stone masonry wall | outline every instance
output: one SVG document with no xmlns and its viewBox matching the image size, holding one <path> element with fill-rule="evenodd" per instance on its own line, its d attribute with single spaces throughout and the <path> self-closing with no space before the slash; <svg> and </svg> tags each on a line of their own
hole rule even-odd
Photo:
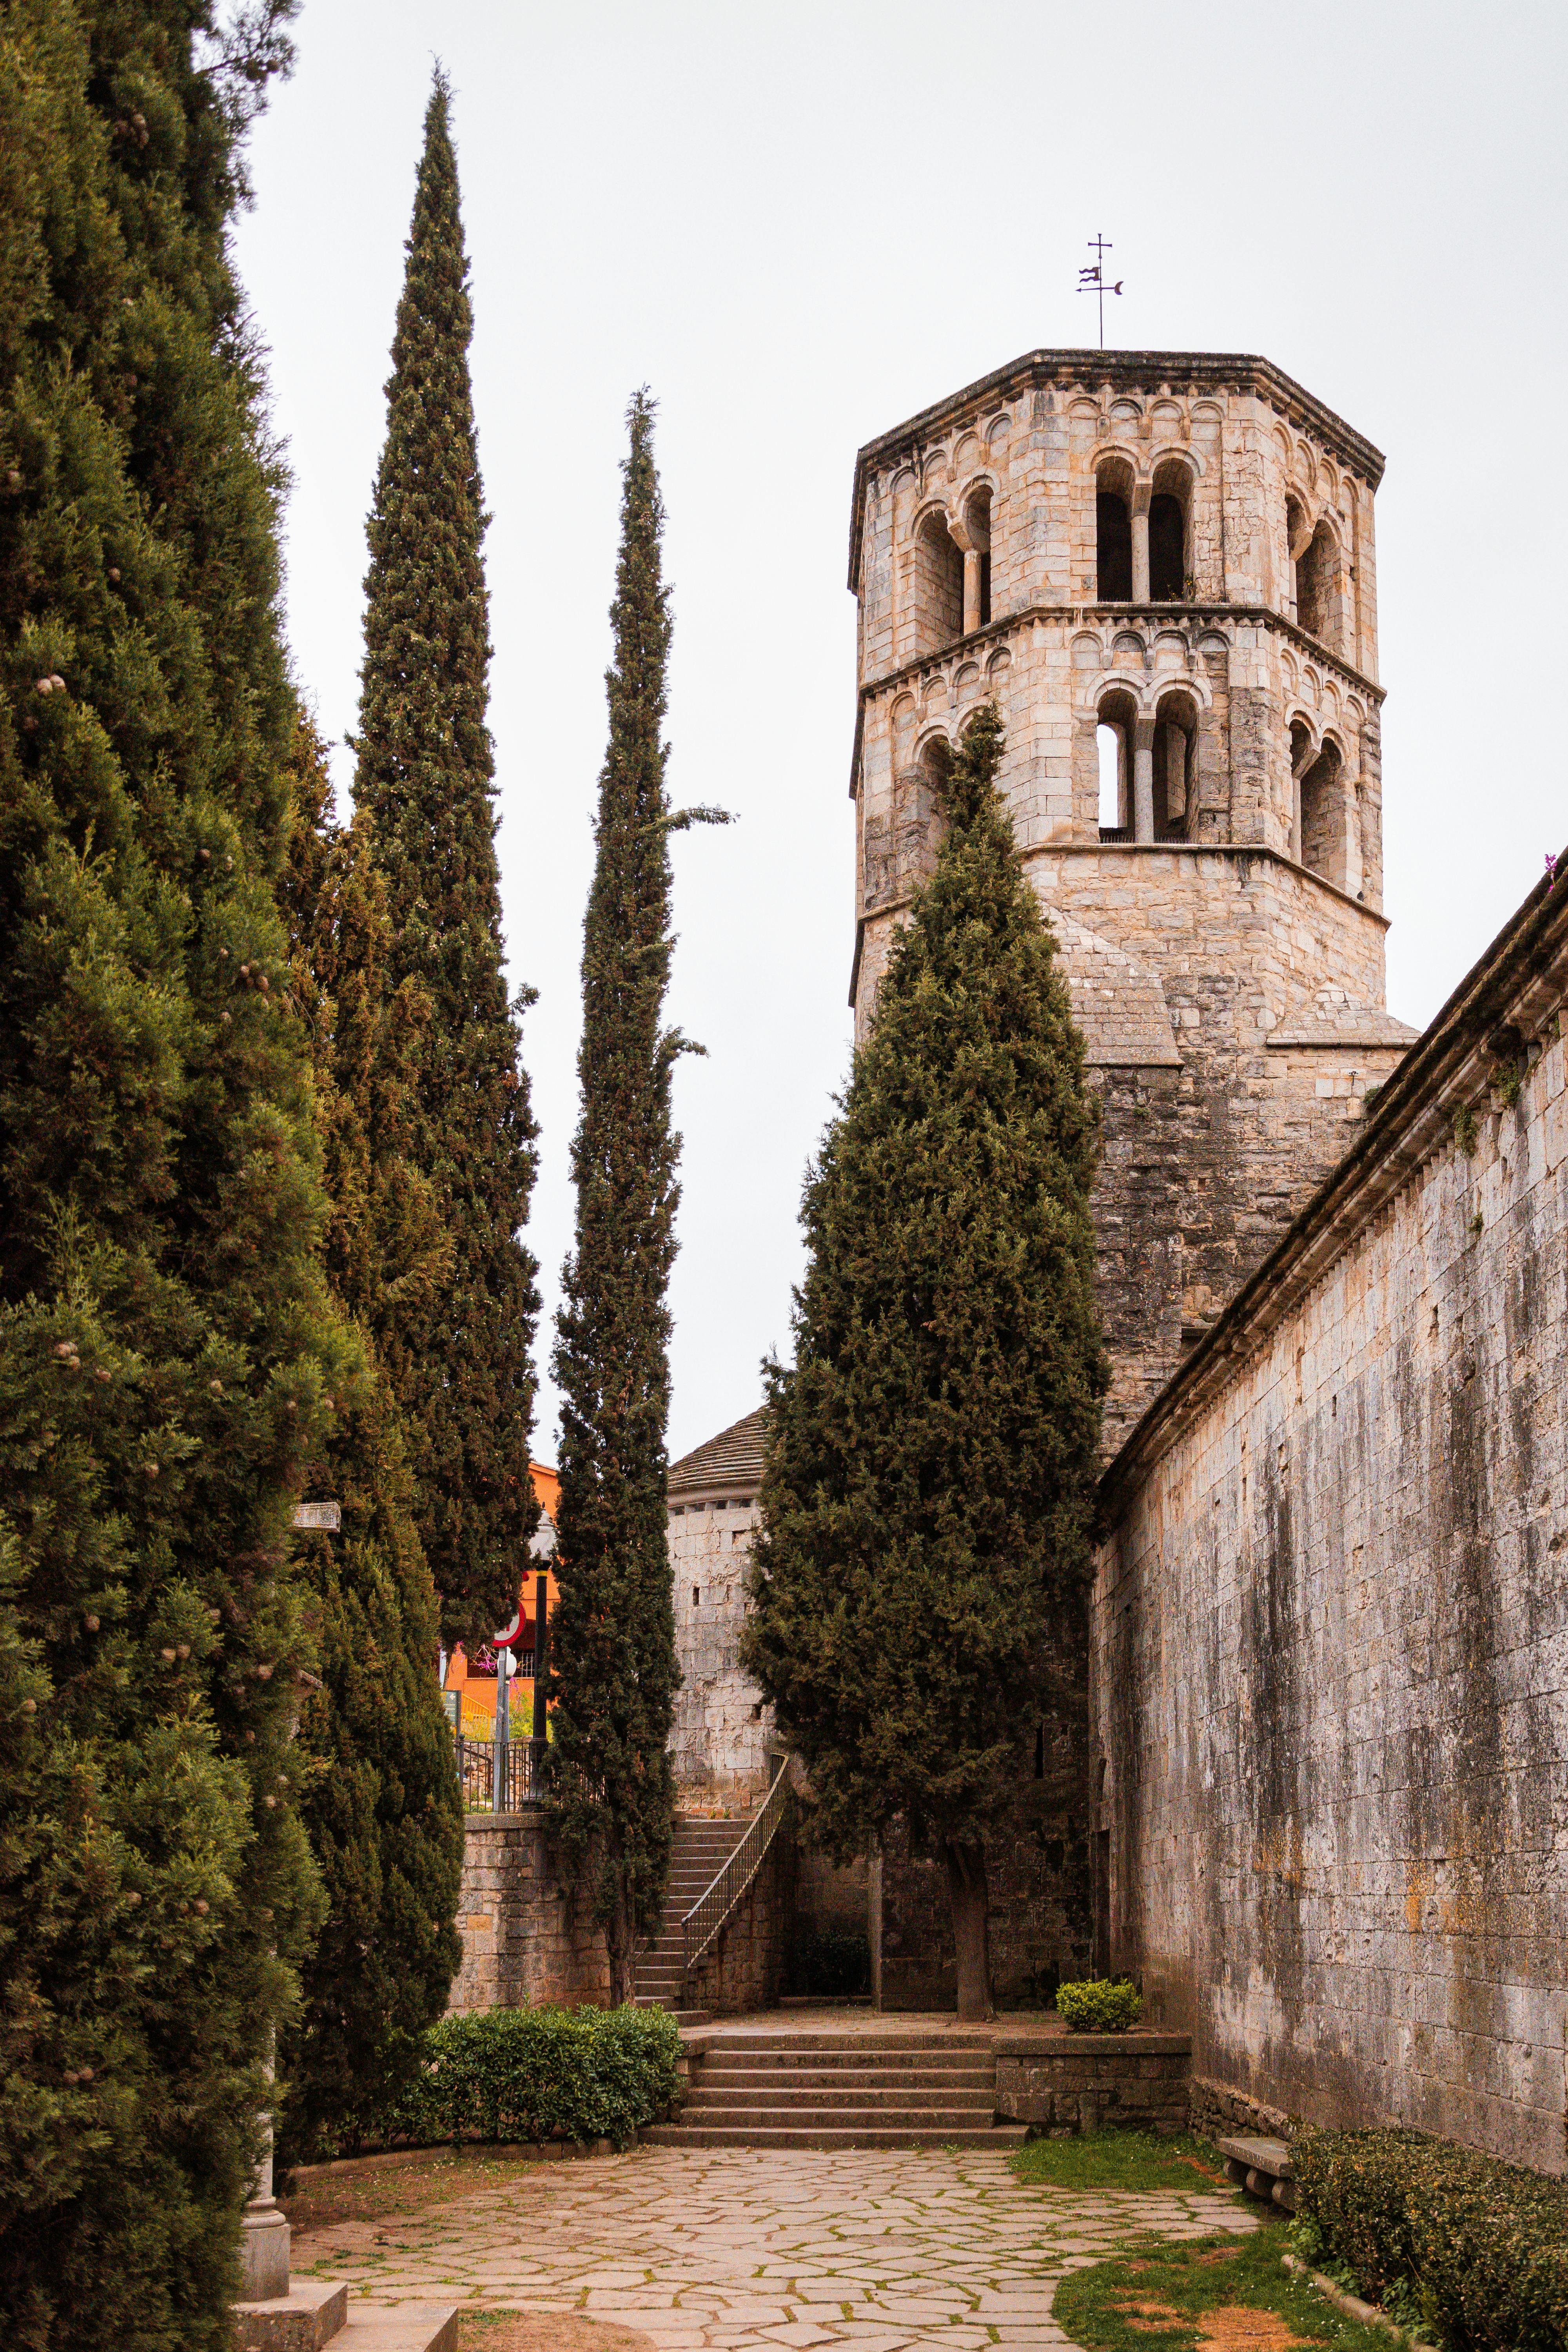
<svg viewBox="0 0 1568 2352">
<path fill-rule="evenodd" d="M 529 1808 L 513 1814 L 468 1816 L 458 1922 L 463 1943 L 463 1960 L 447 2005 L 451 2012 L 546 2003 L 608 2005 L 610 1987 L 608 1962 L 602 1935 L 574 1927 L 567 1896 L 555 1883 L 538 1809 Z"/>
<path fill-rule="evenodd" d="M 782 1990 L 795 1917 L 795 1857 L 794 1843 L 787 1831 L 775 1839 L 752 1886 L 714 1947 L 692 1969 L 686 1994 L 692 2006 L 716 2016 L 746 2014 L 775 2004 Z"/>
<path fill-rule="evenodd" d="M 1110 1962 L 1140 1976 L 1151 2021 L 1191 2030 L 1198 2074 L 1228 2096 L 1340 2125 L 1400 2120 L 1553 2172 L 1568 2164 L 1568 1084 L 1562 1027 L 1568 981 L 1568 887 L 1534 896 L 1385 1088 L 1357 1146 L 1163 1395 L 1106 1480 L 1094 1635 L 1093 1732 L 1102 1774 Z"/>
<path fill-rule="evenodd" d="M 751 1505 L 701 1503 L 671 1507 L 668 1526 L 677 1653 L 683 1682 L 677 1696 L 670 1754 L 681 1811 L 744 1810 L 760 1801 L 769 1785 L 768 1749 L 773 1739 L 773 1712 L 739 1665 L 739 1641 L 745 1615 L 745 1582 L 757 1513 Z"/>
<path fill-rule="evenodd" d="M 1053 2137 L 1121 2126 L 1171 2134 L 1187 2128 L 1189 2118 L 1190 2037 L 1143 2032 L 1066 2034 L 1055 2032 L 1038 2034 L 999 2034 L 995 2042 L 997 2114 L 1005 2119 L 1026 2124 Z"/>
</svg>

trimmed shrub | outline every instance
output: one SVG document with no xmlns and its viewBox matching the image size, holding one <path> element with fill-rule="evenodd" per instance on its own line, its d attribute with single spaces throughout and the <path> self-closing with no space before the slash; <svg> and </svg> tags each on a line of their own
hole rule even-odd
<svg viewBox="0 0 1568 2352">
<path fill-rule="evenodd" d="M 539 2143 L 559 2137 L 576 2143 L 608 2138 L 617 2148 L 628 2144 L 638 2127 L 670 2109 L 679 2092 L 679 2031 L 669 2014 L 626 2006 L 614 2010 L 544 2008 L 448 2015 L 422 2036 L 420 2063 L 410 2084 L 383 2113 L 380 2138 L 421 2146 L 477 2137 L 494 2141 Z"/>
<path fill-rule="evenodd" d="M 1542 2176 L 1409 2129 L 1335 2132 L 1303 2127 L 1292 2136 L 1291 2153 L 1301 2212 L 1316 2227 L 1329 2254 L 1353 2273 L 1364 2294 L 1380 2302 L 1406 2284 L 1426 2323 L 1457 2352 L 1562 2352 L 1568 2340 L 1568 2182 Z"/>
<path fill-rule="evenodd" d="M 790 1989 L 795 1995 L 837 1998 L 867 1994 L 870 1988 L 870 1956 L 868 1937 L 864 1931 L 829 1927 L 805 1934 L 797 1940 L 789 1957 Z"/>
<path fill-rule="evenodd" d="M 1128 1979 L 1112 1980 L 1089 1979 L 1058 1985 L 1055 2006 L 1071 2032 L 1125 2032 L 1140 2020 L 1142 2008 L 1142 1996 Z"/>
</svg>

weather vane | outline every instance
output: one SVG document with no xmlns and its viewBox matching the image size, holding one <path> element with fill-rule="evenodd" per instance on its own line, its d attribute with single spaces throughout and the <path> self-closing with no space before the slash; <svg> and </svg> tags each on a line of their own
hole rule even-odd
<svg viewBox="0 0 1568 2352">
<path fill-rule="evenodd" d="M 1079 292 L 1096 292 L 1098 299 L 1100 348 L 1105 347 L 1103 303 L 1106 293 L 1121 296 L 1123 289 L 1121 281 L 1107 284 L 1103 275 L 1103 257 L 1105 252 L 1113 249 L 1112 244 L 1098 233 L 1096 238 L 1087 241 L 1098 257 L 1094 264 L 1080 266 Z"/>
</svg>

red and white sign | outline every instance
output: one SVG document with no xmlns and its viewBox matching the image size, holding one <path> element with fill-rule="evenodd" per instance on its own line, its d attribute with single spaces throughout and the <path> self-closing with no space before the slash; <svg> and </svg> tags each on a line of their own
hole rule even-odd
<svg viewBox="0 0 1568 2352">
<path fill-rule="evenodd" d="M 516 1641 L 521 1630 L 522 1614 L 521 1604 L 506 1627 L 496 1632 L 493 1637 L 495 1647 L 510 1646 Z"/>
</svg>

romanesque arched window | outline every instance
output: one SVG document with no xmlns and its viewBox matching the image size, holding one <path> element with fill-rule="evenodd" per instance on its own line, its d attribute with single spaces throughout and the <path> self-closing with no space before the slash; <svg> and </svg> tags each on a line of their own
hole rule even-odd
<svg viewBox="0 0 1568 2352">
<path fill-rule="evenodd" d="M 915 540 L 914 599 L 921 651 L 933 651 L 956 640 L 963 632 L 963 556 L 948 530 L 945 515 L 934 509 L 923 518 Z"/>
<path fill-rule="evenodd" d="M 1295 565 L 1297 625 L 1336 651 L 1339 644 L 1339 549 L 1332 529 L 1326 521 L 1320 522 Z"/>
<path fill-rule="evenodd" d="M 1111 691 L 1101 698 L 1097 716 L 1096 740 L 1100 779 L 1100 836 L 1102 841 L 1131 840 L 1133 836 L 1133 733 L 1137 711 L 1131 697 L 1123 691 Z"/>
<path fill-rule="evenodd" d="M 1154 838 L 1179 841 L 1192 838 L 1193 797 L 1195 779 L 1196 709 L 1189 695 L 1173 693 L 1161 701 L 1156 717 L 1152 746 Z"/>
<path fill-rule="evenodd" d="M 1096 477 L 1097 596 L 1099 602 L 1130 602 L 1133 597 L 1131 470 L 1114 460 L 1100 467 Z"/>
<path fill-rule="evenodd" d="M 983 628 L 990 625 L 992 608 L 992 569 L 991 539 L 992 495 L 989 485 L 981 485 L 966 500 L 963 511 L 963 524 L 970 551 L 965 562 L 964 629 Z"/>
<path fill-rule="evenodd" d="M 1183 601 L 1187 593 L 1190 478 L 1186 467 L 1179 462 L 1165 461 L 1156 470 L 1149 509 L 1149 544 L 1150 597 L 1152 601 Z"/>
</svg>

